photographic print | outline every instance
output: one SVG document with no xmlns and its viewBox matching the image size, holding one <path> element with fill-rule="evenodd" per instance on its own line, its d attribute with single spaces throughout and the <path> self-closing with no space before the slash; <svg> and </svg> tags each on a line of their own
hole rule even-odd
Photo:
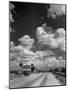
<svg viewBox="0 0 68 90">
<path fill-rule="evenodd" d="M 9 43 L 9 88 L 13 89 L 20 88 L 28 88 L 41 87 L 58 86 L 62 86 L 66 85 L 66 5 L 64 4 L 60 4 L 54 3 L 56 4 L 48 3 L 40 3 L 26 2 L 10 1 L 9 4 L 9 38 L 10 36 Z"/>
</svg>

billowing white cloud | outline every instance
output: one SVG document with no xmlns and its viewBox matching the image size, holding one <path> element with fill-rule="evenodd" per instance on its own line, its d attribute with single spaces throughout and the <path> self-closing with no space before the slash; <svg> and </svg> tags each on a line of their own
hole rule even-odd
<svg viewBox="0 0 68 90">
<path fill-rule="evenodd" d="M 12 50 L 11 56 L 13 56 L 13 59 L 15 55 L 16 57 L 16 59 L 19 60 L 24 58 L 28 58 L 34 55 L 34 53 L 26 48 L 22 47 L 24 46 L 19 45 L 17 46 L 15 46 Z"/>
<path fill-rule="evenodd" d="M 58 62 L 55 57 L 51 56 L 44 59 L 45 66 L 46 65 L 49 67 L 54 67 L 58 65 Z"/>
<path fill-rule="evenodd" d="M 52 33 L 47 33 L 46 30 L 45 31 L 43 27 L 38 28 L 40 27 L 38 27 L 36 33 L 38 41 L 39 44 L 40 42 L 41 46 L 46 45 L 50 47 L 51 48 L 55 48 L 53 49 L 58 48 L 61 50 L 65 51 L 65 30 L 62 28 L 57 29 L 56 32 Z"/>
<path fill-rule="evenodd" d="M 34 43 L 34 39 L 31 39 L 30 36 L 26 35 L 24 36 L 23 37 L 19 39 L 20 43 L 18 46 L 14 46 L 14 44 L 12 40 L 10 43 L 10 60 L 15 60 L 13 59 L 20 60 L 24 60 L 26 57 L 27 60 L 36 58 L 34 57 L 34 53 L 30 50 L 32 47 Z M 15 59 L 15 57 L 16 57 L 16 58 Z"/>
<path fill-rule="evenodd" d="M 60 57 L 57 59 L 56 60 L 56 55 L 50 50 L 37 51 L 35 52 L 31 51 L 31 49 L 34 43 L 34 38 L 33 40 L 30 36 L 26 35 L 24 36 L 23 37 L 19 39 L 20 43 L 18 46 L 15 46 L 12 40 L 10 43 L 10 49 L 11 47 L 10 52 L 11 50 L 10 55 L 10 60 L 19 60 L 17 61 L 21 60 L 25 63 L 30 64 L 32 63 L 39 68 L 40 66 L 40 68 L 44 68 L 45 69 L 47 67 L 53 67 L 64 66 L 65 64 L 65 59 L 64 61 L 62 57 Z M 43 45 L 47 46 L 46 45 L 50 47 L 51 48 L 58 48 L 62 50 L 63 50 L 65 49 L 65 46 L 64 49 L 63 48 L 64 44 L 65 44 L 64 39 L 65 41 L 65 32 L 63 28 L 56 29 L 58 30 L 54 33 L 49 33 L 44 30 L 43 27 L 38 27 L 36 32 L 38 41 L 38 43 L 41 43 L 43 47 Z"/>
<path fill-rule="evenodd" d="M 50 68 L 55 67 L 65 67 L 65 60 L 63 60 L 63 56 L 61 59 L 61 55 L 59 58 L 58 56 L 58 60 L 55 56 L 49 56 L 45 58 L 44 56 L 43 65 L 46 69 L 46 67 Z"/>
<path fill-rule="evenodd" d="M 11 41 L 10 43 L 12 44 L 10 46 L 11 47 L 11 50 L 12 52 L 10 52 L 10 60 L 18 60 L 18 61 L 21 60 L 27 63 L 34 63 L 34 64 L 39 67 L 39 65 L 45 66 L 45 65 L 43 65 L 43 61 L 44 59 L 43 58 L 45 58 L 46 56 L 49 57 L 50 55 L 54 55 L 54 53 L 49 50 L 46 51 L 36 51 L 35 53 L 31 51 L 30 49 L 25 48 L 22 45 L 14 46 L 13 42 Z M 38 64 L 38 65 L 37 65 Z"/>
<path fill-rule="evenodd" d="M 20 46 L 21 44 L 24 48 L 31 49 L 34 43 L 34 39 L 33 39 L 28 35 L 26 35 L 24 36 L 19 39 L 20 43 Z"/>
<path fill-rule="evenodd" d="M 10 52 L 10 60 L 15 60 L 20 61 L 20 60 L 25 64 L 29 64 L 33 63 L 37 68 L 42 69 L 46 69 L 47 66 L 47 68 L 56 67 L 60 67 L 58 66 L 62 67 L 65 67 L 65 60 L 62 59 L 64 58 L 60 56 L 60 58 L 59 56 L 57 60 L 55 56 L 55 55 L 52 51 L 48 50 L 44 51 L 36 51 L 35 53 L 28 49 L 23 47 L 24 46 L 18 45 L 19 46 L 14 46 L 13 42 L 11 40 L 11 48 L 14 48 L 10 50 L 12 50 L 12 52 Z"/>
<path fill-rule="evenodd" d="M 55 55 L 52 51 L 48 50 L 44 51 L 36 51 L 35 53 L 35 57 L 39 59 L 39 60 L 43 60 L 43 58 L 44 58 Z"/>
<path fill-rule="evenodd" d="M 58 4 L 50 4 L 50 8 L 48 10 L 48 17 L 56 18 L 58 16 L 65 15 L 65 14 L 66 10 L 65 12 L 66 6 L 64 5 L 59 4 L 61 5 Z"/>
</svg>

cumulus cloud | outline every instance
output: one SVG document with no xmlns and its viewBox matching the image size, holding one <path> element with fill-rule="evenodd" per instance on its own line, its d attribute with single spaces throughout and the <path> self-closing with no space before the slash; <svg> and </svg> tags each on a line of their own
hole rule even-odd
<svg viewBox="0 0 68 90">
<path fill-rule="evenodd" d="M 40 60 L 44 60 L 42 59 L 50 56 L 54 56 L 52 55 L 56 56 L 55 55 L 52 51 L 48 50 L 44 51 L 36 51 L 35 53 L 35 57 L 39 59 Z"/>
<path fill-rule="evenodd" d="M 44 51 L 40 51 L 32 52 L 32 51 L 28 49 L 23 47 L 22 45 L 14 46 L 13 42 L 11 40 L 11 48 L 12 52 L 10 52 L 10 60 L 15 60 L 20 61 L 20 60 L 25 64 L 29 64 L 33 63 L 36 67 L 44 70 L 44 68 L 45 70 L 47 66 L 47 68 L 56 67 L 65 67 L 65 59 L 64 61 L 62 56 L 61 58 L 61 56 L 56 59 L 55 55 L 52 51 L 48 50 Z"/>
<path fill-rule="evenodd" d="M 15 46 L 12 40 L 10 43 L 10 60 L 19 60 L 17 61 L 21 60 L 25 63 L 30 64 L 32 63 L 39 68 L 40 67 L 45 69 L 47 67 L 60 67 L 58 66 L 62 67 L 65 66 L 65 60 L 63 60 L 63 57 L 59 56 L 61 57 L 57 57 L 59 58 L 57 59 L 55 54 L 50 50 L 37 51 L 35 52 L 31 51 L 31 47 L 32 49 L 34 42 L 34 38 L 33 40 L 30 36 L 26 35 L 24 36 L 19 39 L 20 43 L 18 46 Z M 58 49 L 64 50 L 65 48 L 65 47 L 63 48 L 64 43 L 65 45 L 64 39 L 65 41 L 65 32 L 63 28 L 60 28 L 56 30 L 57 31 L 53 33 L 49 33 L 45 31 L 43 27 L 38 27 L 36 32 L 38 41 L 38 43 L 42 44 L 43 47 L 43 45 L 47 46 L 46 45 L 50 47 L 51 48 L 60 48 Z"/>
<path fill-rule="evenodd" d="M 24 48 L 31 49 L 34 43 L 34 39 L 33 39 L 28 35 L 26 35 L 24 36 L 19 39 L 20 43 L 20 46 L 21 44 Z"/>
<path fill-rule="evenodd" d="M 39 65 L 45 66 L 43 63 L 43 62 L 44 59 L 42 59 L 47 57 L 45 56 L 49 57 L 50 55 L 54 55 L 54 53 L 53 52 L 49 50 L 45 51 L 39 51 L 33 52 L 29 49 L 26 48 L 28 47 L 24 48 L 21 44 L 17 46 L 14 46 L 14 44 L 12 40 L 10 43 L 11 50 L 10 55 L 10 60 L 19 60 L 17 61 L 21 60 L 27 63 L 34 63 L 35 65 L 39 67 Z M 38 65 L 37 65 L 37 64 L 38 64 Z"/>
<path fill-rule="evenodd" d="M 28 58 L 26 57 L 30 58 L 28 57 L 33 56 L 33 52 L 27 49 L 20 45 L 16 46 L 12 49 L 11 57 L 12 55 L 14 59 L 14 55 L 15 56 L 17 60 L 23 59 L 24 58 Z"/>
<path fill-rule="evenodd" d="M 58 60 L 57 62 L 56 57 L 50 56 L 44 59 L 45 67 L 47 65 L 49 67 L 57 67 L 58 63 Z"/>
<path fill-rule="evenodd" d="M 59 56 L 58 58 L 52 55 L 50 55 L 46 57 L 43 57 L 43 65 L 44 69 L 49 68 L 59 67 L 57 68 L 61 67 L 65 67 L 65 59 L 64 61 L 63 57 Z"/>
<path fill-rule="evenodd" d="M 66 6 L 64 5 L 54 4 L 50 4 L 50 8 L 48 10 L 48 17 L 57 18 L 55 17 L 65 15 L 66 10 L 65 12 L 65 10 Z"/>
<path fill-rule="evenodd" d="M 52 62 L 51 61 L 51 59 L 49 59 L 49 61 L 48 63 L 48 60 L 47 58 L 51 57 L 49 58 L 53 57 L 55 58 L 55 56 L 53 52 L 49 50 L 45 50 L 47 51 L 36 51 L 34 54 L 35 59 L 33 61 L 34 65 L 37 66 L 38 69 L 43 69 L 47 66 L 50 67 L 48 65 L 51 64 L 49 62 Z M 52 60 L 54 62 L 54 59 L 52 59 Z M 47 61 L 46 62 L 46 60 L 47 60 Z M 50 66 L 51 66 L 52 65 L 50 65 Z M 53 63 L 53 64 L 54 64 L 54 63 Z"/>
<path fill-rule="evenodd" d="M 34 43 L 34 38 L 33 40 L 30 36 L 26 35 L 24 36 L 19 39 L 20 43 L 18 46 L 14 46 L 14 44 L 12 40 L 10 43 L 10 60 L 15 60 L 13 59 L 18 60 L 31 60 L 29 59 L 34 60 L 35 59 L 34 54 L 30 49 L 31 49 Z"/>
<path fill-rule="evenodd" d="M 62 28 L 57 29 L 56 32 L 52 33 L 47 33 L 46 30 L 45 31 L 43 27 L 38 27 L 36 33 L 39 45 L 40 43 L 42 47 L 44 45 L 50 46 L 49 47 L 54 49 L 58 48 L 63 51 L 65 51 L 65 30 Z"/>
</svg>

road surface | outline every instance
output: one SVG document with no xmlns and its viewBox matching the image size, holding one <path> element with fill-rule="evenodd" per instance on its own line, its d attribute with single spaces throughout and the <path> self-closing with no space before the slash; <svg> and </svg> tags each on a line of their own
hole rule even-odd
<svg viewBox="0 0 68 90">
<path fill-rule="evenodd" d="M 27 87 L 31 87 L 44 86 L 58 85 L 62 85 L 59 80 L 57 80 L 55 76 L 51 73 L 34 73 L 36 74 L 32 74 L 28 76 L 22 76 L 22 77 L 11 80 L 10 81 L 10 88 L 16 88 Z"/>
</svg>

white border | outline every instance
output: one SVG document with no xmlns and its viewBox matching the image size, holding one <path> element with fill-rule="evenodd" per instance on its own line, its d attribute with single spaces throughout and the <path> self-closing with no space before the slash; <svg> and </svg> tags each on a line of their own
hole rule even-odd
<svg viewBox="0 0 68 90">
<path fill-rule="evenodd" d="M 8 68 L 9 64 L 9 17 L 8 19 L 9 15 L 9 11 L 8 13 L 9 9 L 8 6 L 9 8 L 9 3 L 8 5 L 9 1 L 9 0 L 1 0 L 0 3 L 0 90 L 7 90 L 8 88 L 8 83 L 9 85 L 8 80 L 9 78 L 8 71 L 9 66 Z M 67 4 L 67 8 L 68 6 L 67 2 L 68 4 L 68 0 L 19 0 L 22 1 L 36 2 L 49 3 L 55 3 L 60 4 L 58 3 L 63 4 Z M 67 90 L 68 84 L 67 86 L 63 86 L 49 87 L 35 88 L 27 88 L 32 90 L 36 89 L 34 90 L 43 90 L 41 89 L 46 90 L 44 89 L 48 90 L 52 90 L 50 89 L 55 90 L 61 89 L 64 90 L 66 89 Z M 20 1 L 18 0 L 10 0 L 12 1 Z M 67 20 L 68 22 L 68 17 Z M 68 64 L 67 67 L 68 69 Z M 15 88 L 14 90 L 16 90 Z M 19 88 L 18 90 L 20 90 Z M 67 27 L 68 29 L 68 26 Z M 68 36 L 67 37 L 68 39 Z M 68 80 L 68 77 L 67 78 Z"/>
</svg>

